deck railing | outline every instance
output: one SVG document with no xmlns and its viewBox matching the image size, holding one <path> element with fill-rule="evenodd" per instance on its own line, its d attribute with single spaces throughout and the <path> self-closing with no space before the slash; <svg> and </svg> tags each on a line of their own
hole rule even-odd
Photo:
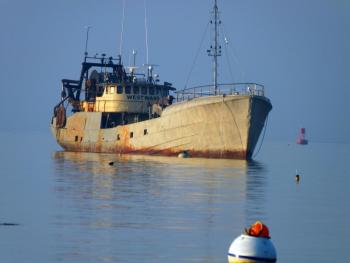
<svg viewBox="0 0 350 263">
<path fill-rule="evenodd" d="M 189 100 L 198 97 L 206 96 L 229 95 L 251 95 L 264 96 L 264 86 L 260 84 L 254 83 L 229 83 L 227 84 L 219 84 L 217 88 L 216 93 L 213 85 L 208 85 L 198 86 L 176 91 L 176 98 L 177 102 L 182 102 L 180 101 Z"/>
</svg>

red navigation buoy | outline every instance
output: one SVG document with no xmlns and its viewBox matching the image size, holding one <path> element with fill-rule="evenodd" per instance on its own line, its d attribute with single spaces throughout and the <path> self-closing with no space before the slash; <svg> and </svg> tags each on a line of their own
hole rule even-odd
<svg viewBox="0 0 350 263">
<path fill-rule="evenodd" d="M 301 128 L 296 143 L 301 145 L 305 145 L 308 144 L 308 140 L 306 139 L 305 138 L 305 128 Z"/>
</svg>

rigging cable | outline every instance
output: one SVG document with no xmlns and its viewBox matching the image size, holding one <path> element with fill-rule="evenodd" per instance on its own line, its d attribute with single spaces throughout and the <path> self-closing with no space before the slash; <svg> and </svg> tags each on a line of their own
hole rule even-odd
<svg viewBox="0 0 350 263">
<path fill-rule="evenodd" d="M 208 30 L 209 26 L 210 23 L 208 22 L 205 30 L 202 36 L 202 38 L 200 44 L 198 48 L 193 62 L 188 75 L 185 83 L 185 88 L 187 87 L 188 83 L 194 68 L 200 52 L 206 35 Z"/>
<path fill-rule="evenodd" d="M 120 44 L 120 48 L 119 52 L 120 56 L 122 55 L 122 51 L 123 39 L 124 29 L 125 13 L 125 8 L 126 2 L 127 1 L 123 0 L 123 4 L 122 17 L 122 25 L 121 29 Z"/>
<path fill-rule="evenodd" d="M 254 154 L 253 158 L 255 158 L 257 156 L 261 149 L 264 139 L 267 127 L 268 121 L 268 114 L 265 122 L 263 136 L 260 142 L 260 145 L 257 152 Z"/>
<path fill-rule="evenodd" d="M 228 49 L 226 50 L 231 51 L 231 52 L 227 52 L 229 56 L 230 54 L 231 53 L 232 53 L 232 56 L 234 60 L 237 65 L 237 67 L 240 72 L 239 72 L 241 75 L 242 81 L 244 82 L 245 76 L 245 72 L 244 67 L 242 71 L 242 65 L 239 60 L 234 49 L 231 45 L 227 45 Z M 222 27 L 224 35 L 226 36 L 225 31 L 226 33 L 225 27 L 224 23 L 223 25 L 222 23 Z"/>
<path fill-rule="evenodd" d="M 222 28 L 222 35 L 224 36 L 225 50 L 225 51 L 227 55 L 224 57 L 226 57 L 226 61 L 228 65 L 229 72 L 232 80 L 232 82 L 236 82 L 234 81 L 234 77 L 231 64 L 230 61 L 228 48 L 229 42 L 226 35 L 224 30 L 223 30 L 223 26 Z"/>
<path fill-rule="evenodd" d="M 145 31 L 145 36 L 146 52 L 146 63 L 148 66 L 149 62 L 148 45 L 148 33 L 147 18 L 146 1 L 147 0 L 144 0 L 144 15 Z"/>
</svg>

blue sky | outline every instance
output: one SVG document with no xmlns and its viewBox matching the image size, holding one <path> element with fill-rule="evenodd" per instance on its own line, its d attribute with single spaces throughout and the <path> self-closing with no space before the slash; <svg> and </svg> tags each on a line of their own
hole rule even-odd
<svg viewBox="0 0 350 263">
<path fill-rule="evenodd" d="M 306 127 L 310 141 L 350 142 L 350 110 L 348 106 L 350 93 L 350 2 L 345 0 L 218 0 L 224 32 L 229 42 L 229 55 L 234 81 L 250 81 L 264 84 L 273 106 L 268 125 L 267 139 L 295 141 L 299 127 Z M 58 1 L 38 0 L 0 0 L 0 51 L 1 63 L 0 67 L 2 102 L 0 106 L 0 130 L 48 130 L 53 105 L 59 100 L 60 79 L 65 78 L 78 79 L 85 45 L 85 25 L 91 26 L 89 46 L 90 54 L 104 52 L 115 57 L 119 53 L 122 9 L 122 0 L 62 0 Z M 180 89 L 184 87 L 209 18 L 213 0 L 146 0 L 148 18 L 149 62 L 160 65 L 157 69 L 162 81 L 168 81 Z M 123 49 L 123 60 L 127 65 L 132 48 L 138 50 L 137 61 L 141 64 L 145 62 L 144 0 L 126 0 Z M 189 80 L 188 86 L 211 83 L 211 60 L 206 54 L 210 39 L 208 35 L 204 41 L 197 62 Z M 233 81 L 224 57 L 219 60 L 220 82 Z"/>
</svg>

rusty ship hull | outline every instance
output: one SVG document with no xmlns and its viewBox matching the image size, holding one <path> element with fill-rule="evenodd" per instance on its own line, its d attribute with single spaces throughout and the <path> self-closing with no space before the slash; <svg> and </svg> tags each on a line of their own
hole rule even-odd
<svg viewBox="0 0 350 263">
<path fill-rule="evenodd" d="M 74 151 L 106 153 L 131 154 L 129 153 L 175 156 L 182 152 L 188 152 L 191 157 L 250 159 L 253 153 L 268 114 L 272 107 L 270 101 L 265 96 L 251 95 L 221 95 L 215 96 L 200 97 L 170 105 L 164 109 L 160 117 L 106 129 L 101 128 L 102 112 L 77 112 L 67 118 L 65 127 L 57 127 L 55 117 L 52 122 L 51 127 L 52 132 L 58 143 L 67 151 Z"/>
</svg>

